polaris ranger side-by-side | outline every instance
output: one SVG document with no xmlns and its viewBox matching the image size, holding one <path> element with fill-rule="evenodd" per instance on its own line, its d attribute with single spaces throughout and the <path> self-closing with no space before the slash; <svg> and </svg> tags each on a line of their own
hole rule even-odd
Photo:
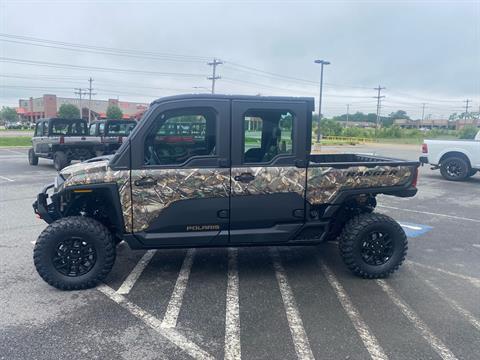
<svg viewBox="0 0 480 360">
<path fill-rule="evenodd" d="M 400 225 L 388 216 L 374 213 L 377 193 L 410 198 L 416 194 L 418 163 L 382 157 L 353 154 L 310 154 L 314 100 L 309 98 L 204 95 L 185 95 L 159 99 L 153 103 L 142 119 L 112 158 L 94 159 L 64 168 L 52 184 L 45 187 L 33 205 L 35 213 L 50 224 L 37 239 L 34 251 L 34 262 L 40 276 L 51 285 L 61 289 L 80 289 L 92 287 L 104 279 L 114 265 L 116 244 L 124 239 L 132 249 L 269 245 L 311 245 L 339 238 L 340 255 L 350 270 L 361 277 L 374 278 L 386 277 L 399 268 L 407 253 L 407 239 Z"/>
</svg>

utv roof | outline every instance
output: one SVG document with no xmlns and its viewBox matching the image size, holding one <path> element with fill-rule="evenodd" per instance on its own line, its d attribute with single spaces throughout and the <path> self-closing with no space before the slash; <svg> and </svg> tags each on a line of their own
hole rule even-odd
<svg viewBox="0 0 480 360">
<path fill-rule="evenodd" d="M 210 100 L 215 99 L 241 100 L 260 101 L 303 101 L 311 104 L 312 110 L 314 106 L 314 97 L 298 97 L 276 96 L 267 96 L 245 95 L 236 95 L 214 94 L 180 94 L 182 95 L 177 95 L 165 97 L 160 98 L 152 102 L 151 105 L 174 100 L 186 100 L 191 99 L 193 100 L 206 99 Z"/>
</svg>

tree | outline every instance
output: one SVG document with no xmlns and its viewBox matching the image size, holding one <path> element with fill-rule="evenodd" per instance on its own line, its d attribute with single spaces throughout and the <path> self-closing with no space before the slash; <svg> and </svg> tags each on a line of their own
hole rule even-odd
<svg viewBox="0 0 480 360">
<path fill-rule="evenodd" d="M 17 120 L 19 118 L 15 109 L 11 107 L 5 107 L 4 105 L 0 111 L 0 115 L 1 119 L 7 122 L 13 122 Z"/>
<path fill-rule="evenodd" d="M 405 119 L 409 120 L 410 118 L 407 114 L 407 112 L 403 110 L 397 110 L 396 112 L 392 112 L 390 115 L 391 118 L 395 120 L 396 119 Z"/>
<path fill-rule="evenodd" d="M 478 129 L 476 126 L 470 125 L 466 125 L 468 126 L 464 126 L 459 132 L 459 138 L 462 139 L 474 139 L 478 131 Z"/>
<path fill-rule="evenodd" d="M 75 105 L 71 104 L 62 104 L 59 109 L 58 114 L 60 118 L 72 119 L 76 119 L 80 118 L 80 112 L 78 108 Z"/>
<path fill-rule="evenodd" d="M 118 106 L 114 105 L 110 105 L 107 109 L 107 110 L 106 114 L 108 119 L 121 119 L 123 118 L 123 114 L 121 110 Z"/>
</svg>

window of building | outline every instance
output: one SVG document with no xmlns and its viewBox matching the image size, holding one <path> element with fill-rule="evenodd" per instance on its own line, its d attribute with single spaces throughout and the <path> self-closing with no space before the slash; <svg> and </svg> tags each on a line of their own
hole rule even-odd
<svg viewBox="0 0 480 360">
<path fill-rule="evenodd" d="M 216 114 L 214 110 L 210 108 L 187 108 L 185 109 L 178 109 L 160 114 L 155 120 L 154 126 L 145 141 L 144 155 L 145 159 L 144 161 L 145 165 L 178 165 L 184 163 L 193 157 L 202 156 L 214 156 L 216 153 L 216 143 L 217 123 Z"/>
<path fill-rule="evenodd" d="M 279 154 L 292 154 L 293 138 L 293 128 L 294 116 L 290 111 L 282 110 L 251 110 L 244 114 L 244 163 L 265 163 L 270 161 Z"/>
</svg>

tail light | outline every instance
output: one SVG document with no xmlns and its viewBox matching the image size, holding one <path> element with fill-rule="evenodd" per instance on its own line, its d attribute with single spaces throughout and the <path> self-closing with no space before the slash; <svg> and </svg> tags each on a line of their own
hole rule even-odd
<svg viewBox="0 0 480 360">
<path fill-rule="evenodd" d="M 418 175 L 418 168 L 416 168 L 415 171 L 414 176 L 412 181 L 412 185 L 413 187 L 417 187 Z"/>
<path fill-rule="evenodd" d="M 423 143 L 422 146 L 422 153 L 424 153 L 424 154 L 428 153 L 428 145 L 425 143 Z"/>
<path fill-rule="evenodd" d="M 60 144 L 64 144 L 65 143 L 65 139 L 64 136 L 60 136 L 59 142 Z"/>
</svg>

